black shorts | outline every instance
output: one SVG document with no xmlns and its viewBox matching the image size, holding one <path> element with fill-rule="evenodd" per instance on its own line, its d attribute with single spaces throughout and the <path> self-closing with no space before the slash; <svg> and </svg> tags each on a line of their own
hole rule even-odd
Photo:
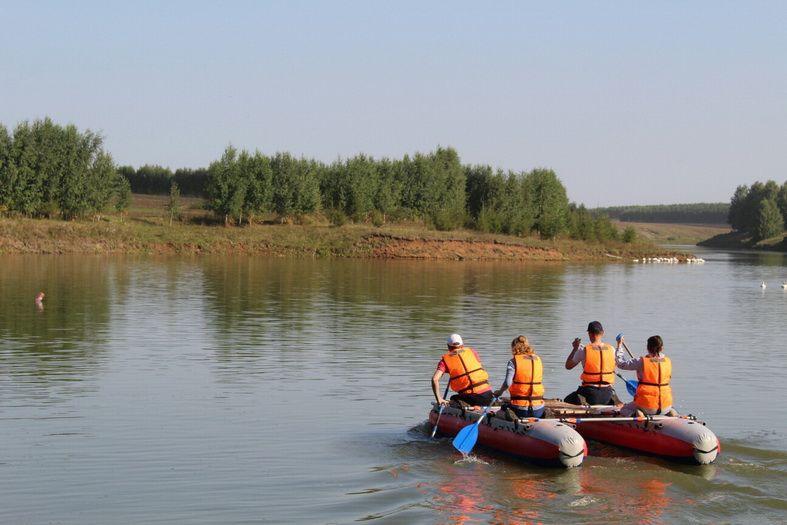
<svg viewBox="0 0 787 525">
<path fill-rule="evenodd" d="M 494 397 L 491 390 L 488 391 L 483 393 L 459 394 L 452 395 L 450 400 L 460 400 L 472 406 L 490 406 Z"/>
<path fill-rule="evenodd" d="M 612 387 L 604 387 L 600 388 L 584 386 L 580 386 L 577 390 L 565 397 L 564 402 L 579 405 L 587 404 L 592 405 L 614 405 L 619 401 Z"/>
</svg>

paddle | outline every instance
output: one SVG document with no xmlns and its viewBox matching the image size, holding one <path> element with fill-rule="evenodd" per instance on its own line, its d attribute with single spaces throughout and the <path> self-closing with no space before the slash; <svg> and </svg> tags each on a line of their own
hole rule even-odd
<svg viewBox="0 0 787 525">
<path fill-rule="evenodd" d="M 484 417 L 489 410 L 492 404 L 499 398 L 493 396 L 493 399 L 489 406 L 485 407 L 479 418 L 475 423 L 468 425 L 461 429 L 452 442 L 453 446 L 464 455 L 470 454 L 478 438 L 478 428 Z"/>
<path fill-rule="evenodd" d="M 638 385 L 638 382 L 634 380 L 628 380 L 624 378 L 621 374 L 616 372 L 615 374 L 624 381 L 627 391 L 633 398 L 636 394 Z"/>
<path fill-rule="evenodd" d="M 438 424 L 441 416 L 445 407 L 442 403 L 438 412 L 438 416 L 435 423 L 431 434 L 431 438 L 434 438 L 436 434 L 438 428 Z M 445 399 L 449 391 L 450 381 L 446 386 L 443 397 Z"/>
<path fill-rule="evenodd" d="M 625 382 L 628 393 L 633 397 L 636 395 L 638 385 L 638 381 L 634 380 L 626 380 L 623 376 L 616 372 L 616 375 Z M 623 333 L 621 333 L 616 336 L 616 341 L 621 342 L 628 355 L 633 359 L 633 355 L 626 346 L 625 341 L 622 341 Z"/>
</svg>

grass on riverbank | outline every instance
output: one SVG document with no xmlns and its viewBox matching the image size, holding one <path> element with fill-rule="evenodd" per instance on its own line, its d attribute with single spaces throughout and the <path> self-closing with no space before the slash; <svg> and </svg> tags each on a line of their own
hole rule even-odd
<svg viewBox="0 0 787 525">
<path fill-rule="evenodd" d="M 748 249 L 772 251 L 787 251 L 787 232 L 783 233 L 771 238 L 755 241 L 752 235 L 747 232 L 731 231 L 727 233 L 716 235 L 697 244 L 708 247 L 724 249 Z"/>
<path fill-rule="evenodd" d="M 731 231 L 730 226 L 716 225 L 661 223 L 644 223 L 613 221 L 614 225 L 621 230 L 630 227 L 634 228 L 639 238 L 658 244 L 669 244 L 694 245 L 702 241 L 718 235 L 725 234 Z"/>
<path fill-rule="evenodd" d="M 71 221 L 7 218 L 0 219 L 0 253 L 102 253 L 195 254 L 227 253 L 299 256 L 479 260 L 535 260 L 548 261 L 629 260 L 642 257 L 685 256 L 674 252 L 668 252 L 651 243 L 588 243 L 566 239 L 548 240 L 487 234 L 465 230 L 446 232 L 431 230 L 420 224 L 396 224 L 377 227 L 366 224 L 347 224 L 340 227 L 333 226 L 318 217 L 311 218 L 311 224 L 298 225 L 270 223 L 227 227 L 217 223 L 213 217 L 202 209 L 200 199 L 181 199 L 182 221 L 176 221 L 170 226 L 166 209 L 167 197 L 135 195 L 129 211 L 122 215 L 107 215 L 93 221 Z"/>
</svg>

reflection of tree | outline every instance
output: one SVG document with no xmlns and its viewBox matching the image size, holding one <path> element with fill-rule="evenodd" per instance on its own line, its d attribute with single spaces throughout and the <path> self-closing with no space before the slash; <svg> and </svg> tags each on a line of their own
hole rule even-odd
<svg viewBox="0 0 787 525">
<path fill-rule="evenodd" d="M 0 276 L 0 340 L 0 368 L 11 377 L 21 376 L 39 383 L 57 384 L 81 380 L 96 367 L 105 344 L 105 334 L 110 312 L 111 281 L 105 258 L 78 256 L 16 256 L 3 258 Z M 41 309 L 34 304 L 34 297 L 41 289 L 47 293 Z"/>
<path fill-rule="evenodd" d="M 385 375 L 379 375 L 380 347 L 397 348 L 405 354 L 412 352 L 413 362 L 422 363 L 425 349 L 435 349 L 435 358 L 439 357 L 445 335 L 451 331 L 468 329 L 469 340 L 487 348 L 490 344 L 487 333 L 493 333 L 506 341 L 500 348 L 506 358 L 510 357 L 506 346 L 516 331 L 549 323 L 561 292 L 564 268 L 559 265 L 538 265 L 436 261 L 373 261 L 292 259 L 240 257 L 204 260 L 205 298 L 209 315 L 214 315 L 219 360 L 245 364 L 240 373 L 250 373 L 264 361 L 289 362 L 309 353 L 310 362 L 320 358 L 336 377 L 346 376 L 354 383 L 377 372 L 378 381 L 387 381 Z M 428 366 L 435 366 L 430 356 Z"/>
<path fill-rule="evenodd" d="M 313 322 L 316 311 L 330 305 L 321 305 L 318 298 L 323 280 L 330 277 L 324 275 L 325 262 L 303 259 L 282 259 L 266 257 L 234 257 L 230 258 L 208 258 L 202 261 L 206 315 L 211 318 L 217 343 L 217 358 L 220 362 L 242 364 L 243 368 L 232 366 L 232 373 L 255 373 L 264 360 L 277 358 L 284 352 L 306 350 L 318 331 Z"/>
</svg>

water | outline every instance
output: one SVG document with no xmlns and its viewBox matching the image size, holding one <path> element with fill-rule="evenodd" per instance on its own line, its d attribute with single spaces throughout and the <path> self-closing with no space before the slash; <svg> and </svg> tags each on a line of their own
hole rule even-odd
<svg viewBox="0 0 787 525">
<path fill-rule="evenodd" d="M 786 258 L 778 254 L 696 252 L 707 259 L 706 265 L 570 265 L 502 263 L 299 260 L 276 258 L 154 258 L 2 256 L 0 269 L 0 524 L 88 524 L 413 523 L 787 523 L 787 413 L 783 398 L 787 373 L 782 347 L 787 338 Z M 426 419 L 432 398 L 429 381 L 448 334 L 456 331 L 479 350 L 496 386 L 502 380 L 512 337 L 525 333 L 544 360 L 547 397 L 563 397 L 577 386 L 579 372 L 562 368 L 572 340 L 595 318 L 604 323 L 609 341 L 622 330 L 633 353 L 642 353 L 647 336 L 661 334 L 674 366 L 673 390 L 677 409 L 703 418 L 722 441 L 722 454 L 714 465 L 702 467 L 677 464 L 595 444 L 582 468 L 567 470 L 540 468 L 478 449 L 464 461 L 445 439 L 430 440 Z M 41 311 L 32 299 L 41 288 L 48 293 Z"/>
</svg>

